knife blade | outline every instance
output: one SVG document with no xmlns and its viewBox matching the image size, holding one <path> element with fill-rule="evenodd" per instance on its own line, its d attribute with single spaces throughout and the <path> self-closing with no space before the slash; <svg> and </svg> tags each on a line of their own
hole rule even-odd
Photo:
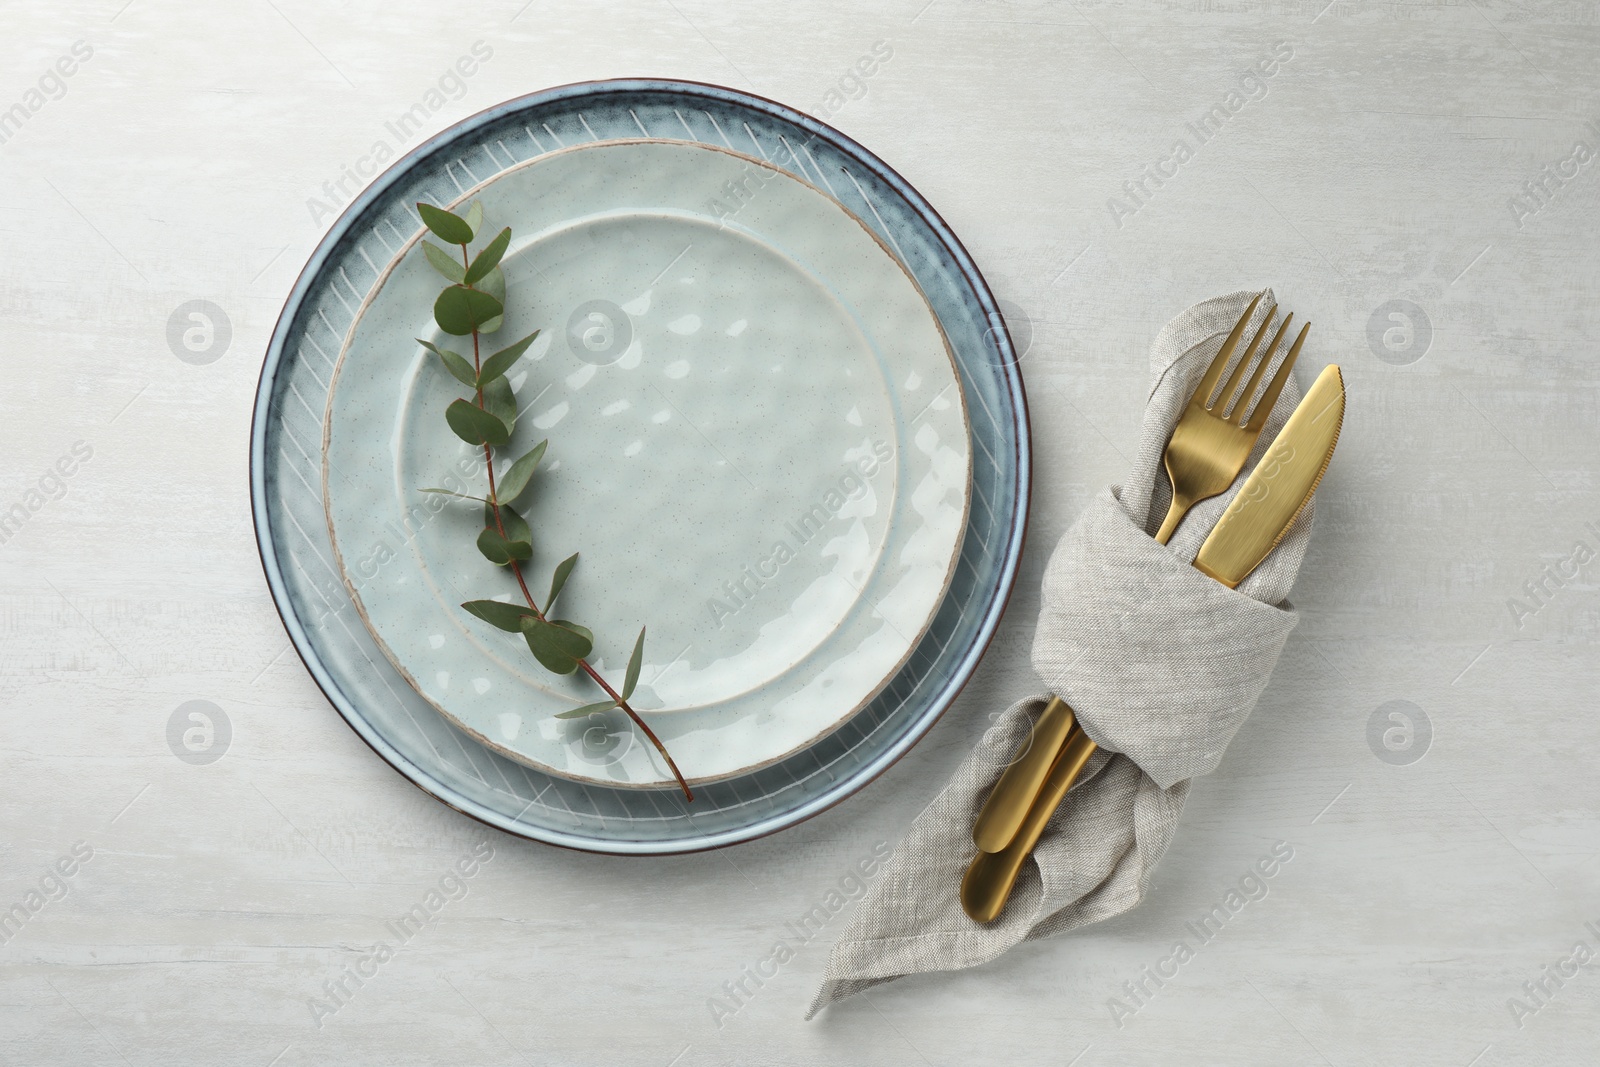
<svg viewBox="0 0 1600 1067">
<path fill-rule="evenodd" d="M 1229 588 L 1236 588 L 1266 557 L 1292 527 L 1318 487 L 1338 442 L 1346 400 L 1339 366 L 1325 367 L 1205 540 L 1192 565 Z M 1008 843 L 998 852 L 978 850 L 961 885 L 960 898 L 964 911 L 978 923 L 992 922 L 1000 914 L 1026 859 L 1048 821 L 1097 747 L 1075 723 L 1050 768 L 1043 786 Z"/>
<path fill-rule="evenodd" d="M 1342 428 L 1345 397 L 1340 367 L 1333 365 L 1325 367 L 1209 534 L 1192 565 L 1229 588 L 1236 588 L 1265 558 L 1284 537 L 1311 498 L 1327 468 Z"/>
</svg>

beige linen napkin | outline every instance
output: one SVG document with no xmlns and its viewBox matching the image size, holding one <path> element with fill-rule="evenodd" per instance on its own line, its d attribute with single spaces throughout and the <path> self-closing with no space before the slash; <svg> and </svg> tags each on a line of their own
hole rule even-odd
<svg viewBox="0 0 1600 1067">
<path fill-rule="evenodd" d="M 1189 565 L 1231 497 L 1281 428 L 1301 395 L 1292 378 L 1286 386 L 1245 469 L 1228 493 L 1195 506 L 1167 547 L 1153 541 L 1172 493 L 1161 458 L 1171 430 L 1223 340 L 1255 293 L 1241 292 L 1199 303 L 1177 316 L 1157 337 L 1151 353 L 1152 382 L 1139 449 L 1125 485 L 1104 490 L 1056 546 L 1046 570 L 1032 663 L 1050 689 L 1072 705 L 1084 730 L 1100 747 L 1047 827 L 999 920 L 983 926 L 965 916 L 956 894 L 975 849 L 970 835 L 977 811 L 1049 698 L 1041 694 L 1007 710 L 913 826 L 855 912 L 831 954 L 826 974 L 807 1016 L 874 984 L 912 973 L 966 968 L 992 960 L 1023 940 L 1046 938 L 1117 915 L 1137 904 L 1175 831 L 1193 776 L 1210 772 L 1259 697 L 1297 617 L 1286 600 L 1310 537 L 1311 507 L 1265 561 L 1235 592 Z M 1254 316 L 1252 332 L 1275 301 L 1268 290 Z"/>
</svg>

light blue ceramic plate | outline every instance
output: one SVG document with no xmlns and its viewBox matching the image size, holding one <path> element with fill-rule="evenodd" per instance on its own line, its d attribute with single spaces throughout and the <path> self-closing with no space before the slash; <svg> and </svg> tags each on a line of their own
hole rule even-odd
<svg viewBox="0 0 1600 1067">
<path fill-rule="evenodd" d="M 635 633 L 647 623 L 649 636 L 634 707 L 644 713 L 691 783 L 730 778 L 789 757 L 854 715 L 896 674 L 929 625 L 949 583 L 965 528 L 971 465 L 964 396 L 938 319 L 892 251 L 838 202 L 808 183 L 740 152 L 681 141 L 630 139 L 576 145 L 505 169 L 446 207 L 482 206 L 485 236 L 509 225 L 516 236 L 502 262 L 509 310 L 486 351 L 545 329 L 510 377 L 523 403 L 508 456 L 550 439 L 546 467 L 521 505 L 534 527 L 533 585 L 581 546 L 580 565 L 563 591 L 559 611 L 600 635 L 591 663 L 618 685 Z M 465 613 L 465 599 L 520 600 L 514 576 L 487 563 L 475 548 L 483 507 L 421 492 L 426 486 L 486 494 L 481 452 L 450 432 L 442 412 L 464 390 L 415 339 L 461 349 L 432 323 L 432 302 L 444 283 L 423 255 L 420 233 L 385 268 L 346 335 L 327 404 L 322 485 L 335 557 L 359 613 L 386 656 L 428 702 L 483 744 L 538 769 L 604 785 L 654 787 L 674 781 L 660 753 L 634 736 L 622 711 L 561 720 L 556 715 L 605 696 L 591 679 L 543 672 L 523 641 Z M 605 740 L 604 762 L 582 739 Z M 733 207 L 721 199 L 731 187 L 745 194 Z"/>
<path fill-rule="evenodd" d="M 634 854 L 687 851 L 743 841 L 798 822 L 859 789 L 920 738 L 959 691 L 993 632 L 1014 576 L 1025 521 L 1029 472 L 1025 405 L 1010 343 L 988 290 L 954 235 L 905 181 L 849 139 L 786 107 L 724 88 L 665 81 L 618 81 L 559 88 L 494 107 L 417 148 L 361 194 L 324 238 L 291 294 L 266 356 L 252 434 L 252 501 L 267 579 L 294 644 L 329 700 L 366 742 L 417 785 L 455 808 L 507 831 L 569 847 Z M 570 590 L 616 668 L 639 622 L 652 624 L 650 694 L 680 766 L 708 781 L 688 807 L 620 720 L 553 729 L 547 712 L 588 696 L 544 675 L 453 608 L 501 577 L 459 549 L 461 514 L 411 510 L 410 495 L 457 458 L 421 429 L 450 391 L 409 341 L 429 327 L 411 293 L 415 202 L 456 203 L 477 189 L 493 224 L 514 226 L 510 336 L 541 326 L 549 338 L 523 366 L 524 433 L 550 436 L 557 466 L 539 492 L 535 529 L 552 561 L 579 547 L 584 560 Z M 815 494 L 828 530 L 776 553 L 792 505 L 811 515 Z M 562 191 L 547 209 L 518 182 Z M 760 716 L 780 693 L 789 714 Z M 375 358 L 397 337 L 386 367 Z"/>
</svg>

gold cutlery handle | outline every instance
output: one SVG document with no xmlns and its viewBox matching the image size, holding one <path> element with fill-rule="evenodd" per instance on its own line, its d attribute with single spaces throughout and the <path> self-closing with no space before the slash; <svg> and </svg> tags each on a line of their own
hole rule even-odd
<svg viewBox="0 0 1600 1067">
<path fill-rule="evenodd" d="M 1000 776 L 974 823 L 973 838 L 980 851 L 997 854 L 1009 845 L 1022 825 L 1075 722 L 1073 710 L 1058 697 L 1053 697 L 1031 728 L 1027 742 Z"/>
<path fill-rule="evenodd" d="M 1154 538 L 1158 543 L 1164 545 L 1168 544 L 1176 529 L 1195 502 L 1180 495 L 1175 491 L 1161 526 Z M 1169 459 L 1168 466 L 1169 481 L 1176 483 L 1171 471 Z"/>
<path fill-rule="evenodd" d="M 964 911 L 976 922 L 987 923 L 998 917 L 1010 894 L 1024 862 L 1036 844 L 1052 814 L 1062 801 L 1097 746 L 1081 729 L 1074 729 L 1049 772 L 1041 792 L 1029 810 L 1017 833 L 1002 851 L 994 853 L 979 850 L 962 881 L 960 897 Z"/>
</svg>

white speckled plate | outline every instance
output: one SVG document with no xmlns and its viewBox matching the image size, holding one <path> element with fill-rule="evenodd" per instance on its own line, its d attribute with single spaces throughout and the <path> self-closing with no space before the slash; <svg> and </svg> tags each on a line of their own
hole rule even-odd
<svg viewBox="0 0 1600 1067">
<path fill-rule="evenodd" d="M 644 669 L 635 699 L 690 780 L 723 779 L 779 760 L 840 726 L 892 678 L 928 626 L 947 588 L 965 527 L 971 469 L 965 399 L 939 322 L 895 255 L 833 197 L 759 159 L 684 141 L 602 141 L 542 156 L 491 177 L 458 201 L 481 200 L 488 234 L 512 226 L 506 323 L 488 350 L 539 329 L 541 336 L 511 376 L 522 408 L 509 457 L 549 437 L 547 461 L 523 507 L 534 530 L 535 556 L 526 569 L 537 598 L 557 560 L 582 551 L 559 612 L 596 632 L 595 667 L 618 680 L 638 627 L 649 625 Z M 443 408 L 463 391 L 414 340 L 455 344 L 432 324 L 431 302 L 443 282 L 426 263 L 415 234 L 387 267 L 348 331 L 329 395 L 324 446 L 324 501 L 339 566 L 366 624 L 391 661 L 431 705 L 494 750 L 558 775 L 614 785 L 659 786 L 671 780 L 654 749 L 635 738 L 619 713 L 571 721 L 552 716 L 602 696 L 588 679 L 547 674 L 520 640 L 466 614 L 460 601 L 514 594 L 512 576 L 484 561 L 474 546 L 482 508 L 419 492 L 431 485 L 483 493 L 482 458 L 444 425 Z"/>
</svg>

